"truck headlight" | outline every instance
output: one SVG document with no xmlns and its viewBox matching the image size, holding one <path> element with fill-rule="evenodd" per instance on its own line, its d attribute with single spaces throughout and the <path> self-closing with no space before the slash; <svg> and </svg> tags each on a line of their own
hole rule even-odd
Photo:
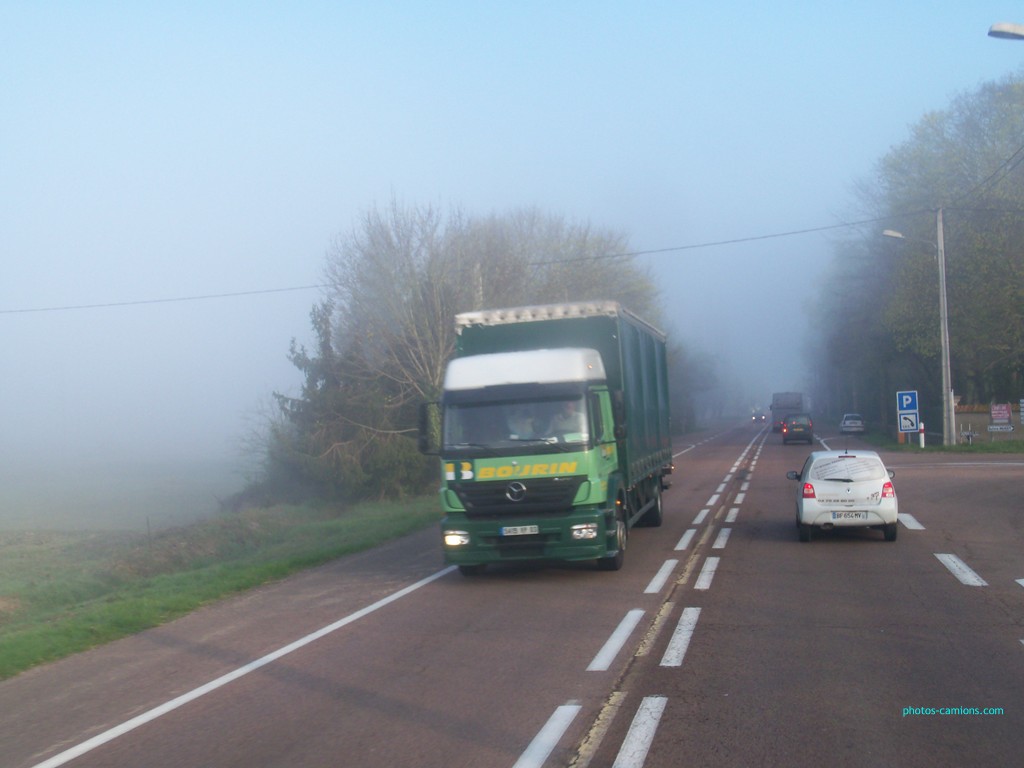
<svg viewBox="0 0 1024 768">
<path fill-rule="evenodd" d="M 571 526 L 571 535 L 574 540 L 585 540 L 596 539 L 598 535 L 598 523 L 586 523 Z"/>
<path fill-rule="evenodd" d="M 443 540 L 445 545 L 451 547 L 456 547 L 468 545 L 470 542 L 470 537 L 469 533 L 464 531 L 453 530 L 443 532 Z"/>
</svg>

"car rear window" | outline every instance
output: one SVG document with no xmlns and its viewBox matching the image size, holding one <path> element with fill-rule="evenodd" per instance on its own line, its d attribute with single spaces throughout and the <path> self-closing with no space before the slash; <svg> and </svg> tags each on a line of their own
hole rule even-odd
<svg viewBox="0 0 1024 768">
<path fill-rule="evenodd" d="M 879 458 L 851 455 L 824 458 L 815 462 L 810 469 L 808 480 L 832 480 L 865 481 L 886 479 L 887 473 Z"/>
</svg>

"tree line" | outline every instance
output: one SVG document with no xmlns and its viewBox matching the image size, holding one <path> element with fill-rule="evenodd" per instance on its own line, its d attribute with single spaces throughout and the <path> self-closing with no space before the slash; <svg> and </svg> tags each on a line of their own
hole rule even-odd
<svg viewBox="0 0 1024 768">
<path fill-rule="evenodd" d="M 860 411 L 876 423 L 896 424 L 895 392 L 905 389 L 919 389 L 925 423 L 941 424 L 940 278 L 937 259 L 939 209 L 942 214 L 952 389 L 966 403 L 1014 402 L 1024 395 L 1024 174 L 1024 78 L 1012 75 L 956 97 L 947 109 L 926 114 L 912 128 L 908 139 L 890 150 L 859 185 L 860 217 L 878 222 L 871 232 L 839 242 L 815 312 L 821 332 L 809 348 L 818 403 L 829 412 Z M 903 234 L 903 239 L 882 236 L 886 229 Z"/>
<path fill-rule="evenodd" d="M 311 322 L 316 341 L 310 348 L 292 341 L 290 360 L 303 373 L 303 387 L 297 396 L 274 393 L 281 416 L 271 424 L 266 451 L 268 483 L 331 499 L 399 497 L 422 492 L 436 483 L 437 463 L 418 454 L 416 443 L 418 404 L 440 396 L 445 365 L 455 349 L 454 314 L 475 309 L 602 299 L 615 300 L 656 325 L 662 320 L 655 281 L 629 254 L 626 236 L 527 208 L 503 215 L 471 216 L 460 210 L 442 211 L 433 206 L 404 206 L 393 200 L 387 207 L 369 209 L 347 234 L 337 238 L 328 252 L 325 269 L 327 288 L 324 299 L 311 310 Z M 674 369 L 672 394 L 677 430 L 687 426 L 691 390 L 715 386 L 711 374 L 693 368 L 694 358 L 676 342 L 670 352 Z"/>
<path fill-rule="evenodd" d="M 406 206 L 394 201 L 371 209 L 332 244 L 325 262 L 325 298 L 310 311 L 315 343 L 308 348 L 293 341 L 289 356 L 305 380 L 298 396 L 275 393 L 278 412 L 266 437 L 266 486 L 332 499 L 399 497 L 423 492 L 436 482 L 437 465 L 418 453 L 415 438 L 419 402 L 439 397 L 445 365 L 454 350 L 454 314 L 475 309 L 601 299 L 616 300 L 657 326 L 663 321 L 656 279 L 630 255 L 627 236 L 532 209 L 480 216 L 430 206 Z M 816 335 L 807 342 L 816 409 L 830 414 L 857 410 L 877 424 L 895 423 L 895 391 L 916 388 L 921 394 L 923 420 L 941 424 L 941 388 L 937 211 L 942 208 L 953 388 L 967 403 L 1007 402 L 1021 397 L 1024 344 L 1024 78 L 1012 76 L 957 97 L 946 110 L 927 113 L 912 129 L 907 140 L 891 149 L 857 187 L 858 218 L 878 222 L 872 230 L 838 241 L 814 311 Z M 670 375 L 674 428 L 680 432 L 693 426 L 696 399 L 721 387 L 711 360 L 673 340 L 670 345 Z M 884 238 L 883 229 L 900 230 L 903 239 Z"/>
</svg>

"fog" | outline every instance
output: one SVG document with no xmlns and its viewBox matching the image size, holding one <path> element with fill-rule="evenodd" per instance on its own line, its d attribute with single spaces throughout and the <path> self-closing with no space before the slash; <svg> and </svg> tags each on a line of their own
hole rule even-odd
<svg viewBox="0 0 1024 768">
<path fill-rule="evenodd" d="M 291 338 L 306 342 L 325 254 L 368 208 L 391 200 L 499 214 L 527 206 L 626 234 L 659 281 L 669 333 L 714 357 L 722 372 L 757 398 L 803 385 L 809 317 L 791 292 L 814 293 L 841 229 L 768 237 L 834 226 L 858 218 L 853 188 L 927 111 L 945 109 L 955 95 L 1018 70 L 1024 47 L 985 36 L 993 21 L 1020 21 L 1016 5 L 881 3 L 746 3 L 398 4 L 298 3 L 262 6 L 161 3 L 142 6 L 19 4 L 0 9 L 0 334 L 3 395 L 0 405 L 0 526 L 23 518 L 32 487 L 44 495 L 85 471 L 91 494 L 122 487 L 108 468 L 204 462 L 228 473 L 198 492 L 207 499 L 244 479 L 246 438 L 273 391 L 296 393 L 301 379 L 286 357 Z M 87 502 L 81 485 L 48 506 Z M 149 503 L 143 492 L 129 501 L 141 510 Z"/>
</svg>

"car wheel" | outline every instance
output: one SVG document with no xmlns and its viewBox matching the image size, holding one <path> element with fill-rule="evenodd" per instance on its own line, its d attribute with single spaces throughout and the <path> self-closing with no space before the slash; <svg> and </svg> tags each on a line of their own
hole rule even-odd
<svg viewBox="0 0 1024 768">
<path fill-rule="evenodd" d="M 898 532 L 898 523 L 893 523 L 884 525 L 884 535 L 885 541 L 891 542 L 896 541 Z"/>
<path fill-rule="evenodd" d="M 799 526 L 799 540 L 805 543 L 811 541 L 812 535 L 812 526 L 807 524 L 802 524 L 802 522 Z"/>
</svg>

